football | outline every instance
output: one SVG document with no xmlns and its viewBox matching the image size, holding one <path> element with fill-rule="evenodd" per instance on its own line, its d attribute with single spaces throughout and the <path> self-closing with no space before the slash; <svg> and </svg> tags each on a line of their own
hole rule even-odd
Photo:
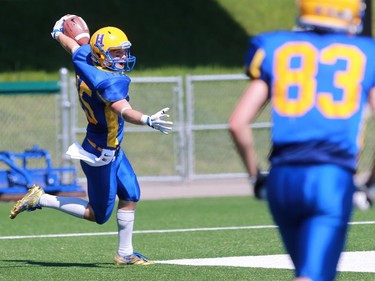
<svg viewBox="0 0 375 281">
<path fill-rule="evenodd" d="M 81 17 L 75 15 L 71 15 L 64 21 L 63 28 L 63 33 L 67 36 L 73 39 L 80 45 L 88 44 L 90 39 L 90 32 L 88 27 L 86 23 Z"/>
</svg>

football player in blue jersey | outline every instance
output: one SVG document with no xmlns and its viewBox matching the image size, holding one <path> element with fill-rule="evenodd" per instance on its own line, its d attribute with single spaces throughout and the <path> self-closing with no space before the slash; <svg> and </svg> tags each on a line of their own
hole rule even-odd
<svg viewBox="0 0 375 281">
<path fill-rule="evenodd" d="M 246 73 L 251 79 L 228 121 L 229 129 L 242 160 L 253 183 L 257 184 L 258 169 L 252 131 L 249 125 L 268 100 L 271 107 L 271 115 L 273 126 L 271 130 L 272 148 L 270 155 L 271 168 L 266 182 L 267 190 L 267 199 L 272 216 L 278 227 L 283 243 L 295 266 L 295 280 L 329 281 L 335 279 L 338 261 L 345 245 L 349 222 L 352 211 L 352 199 L 355 188 L 353 178 L 357 165 L 357 160 L 363 141 L 363 129 L 367 104 L 375 111 L 375 41 L 368 37 L 356 36 L 361 30 L 365 4 L 360 0 L 298 0 L 297 4 L 299 11 L 297 21 L 301 31 L 278 31 L 261 34 L 252 38 L 246 56 Z"/>
<path fill-rule="evenodd" d="M 105 27 L 98 30 L 92 35 L 89 43 L 81 46 L 74 40 L 63 34 L 63 24 L 67 16 L 63 16 L 55 25 L 51 34 L 72 56 L 76 77 L 78 97 L 88 122 L 86 135 L 82 144 L 75 143 L 70 146 L 66 154 L 75 159 L 79 159 L 87 180 L 88 201 L 78 198 L 47 195 L 40 186 L 33 186 L 25 196 L 15 206 L 11 212 L 10 218 L 14 218 L 22 211 L 45 207 L 58 209 L 71 215 L 101 224 L 107 222 L 110 217 L 115 206 L 116 197 L 118 197 L 117 219 L 118 227 L 118 249 L 114 259 L 115 265 L 131 265 L 136 264 L 145 265 L 153 263 L 149 259 L 133 250 L 132 237 L 134 220 L 137 203 L 140 199 L 140 189 L 136 174 L 120 145 L 122 141 L 124 132 L 124 121 L 139 125 L 147 125 L 166 134 L 171 131 L 173 123 L 166 120 L 169 116 L 166 108 L 150 116 L 133 109 L 129 102 L 129 85 L 131 80 L 125 73 L 133 69 L 136 59 L 130 52 L 131 43 L 123 31 L 114 27 Z"/>
</svg>

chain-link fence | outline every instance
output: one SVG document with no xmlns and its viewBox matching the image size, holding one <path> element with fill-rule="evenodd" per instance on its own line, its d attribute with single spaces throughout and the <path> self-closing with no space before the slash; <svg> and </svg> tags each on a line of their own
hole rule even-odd
<svg viewBox="0 0 375 281">
<path fill-rule="evenodd" d="M 140 77 L 132 79 L 129 96 L 132 107 L 146 114 L 151 115 L 166 107 L 170 107 L 169 113 L 174 123 L 172 132 L 168 136 L 146 126 L 138 126 L 126 123 L 125 133 L 122 146 L 134 169 L 141 180 L 155 181 L 162 180 L 182 180 L 185 176 L 184 124 L 183 123 L 184 114 L 183 101 L 183 84 L 182 77 Z M 72 114 L 73 137 L 72 141 L 76 141 L 81 142 L 85 136 L 87 121 L 78 103 L 76 91 L 70 91 L 70 99 Z M 74 86 L 74 79 L 69 83 Z M 79 176 L 84 176 L 81 172 Z"/>
<path fill-rule="evenodd" d="M 199 75 L 197 76 L 186 76 L 186 118 L 188 174 L 189 179 L 201 178 L 234 177 L 245 176 L 245 170 L 236 151 L 228 131 L 227 122 L 230 115 L 245 87 L 249 79 L 244 75 Z M 268 157 L 271 148 L 270 137 L 270 128 L 272 125 L 270 122 L 270 107 L 268 104 L 257 117 L 252 126 L 254 130 L 254 141 L 261 169 L 269 169 Z M 359 160 L 358 173 L 368 172 L 374 160 L 375 138 L 375 122 L 369 113 L 366 120 L 366 129 L 363 138 L 363 150 L 360 156 Z"/>
<path fill-rule="evenodd" d="M 191 180 L 199 178 L 241 177 L 245 175 L 245 171 L 228 132 L 227 121 L 247 82 L 245 75 L 205 75 L 203 76 L 187 76 L 184 85 L 182 77 L 155 77 L 133 78 L 130 89 L 130 101 L 133 107 L 148 114 L 152 114 L 165 107 L 170 107 L 170 114 L 174 124 L 174 131 L 167 136 L 148 127 L 127 125 L 122 146 L 141 180 Z M 0 87 L 1 109 L 0 113 L 3 129 L 2 140 L 0 144 L 0 150 L 21 152 L 36 145 L 50 152 L 53 165 L 69 166 L 73 163 L 64 157 L 67 147 L 74 141 L 81 141 L 85 132 L 86 121 L 78 102 L 74 78 L 63 70 L 61 81 L 52 83 L 55 87 L 49 88 L 42 84 L 27 91 L 14 83 L 12 91 L 1 91 L 5 87 Z M 269 133 L 271 125 L 269 107 L 266 107 L 253 125 L 256 147 L 263 170 L 268 168 L 268 156 L 270 149 Z M 374 157 L 375 125 L 373 118 L 368 118 L 364 150 L 360 159 L 359 172 L 368 171 Z M 84 178 L 77 162 L 79 176 Z"/>
<path fill-rule="evenodd" d="M 187 116 L 186 120 L 188 147 L 188 177 L 191 179 L 199 178 L 222 177 L 236 177 L 244 175 L 245 171 L 241 161 L 235 149 L 229 133 L 227 125 L 228 119 L 232 111 L 249 79 L 244 75 L 204 75 L 202 76 L 188 76 L 186 79 L 186 92 Z M 269 111 L 267 108 L 257 119 L 253 126 L 255 130 L 255 141 L 261 162 L 261 166 L 264 170 L 268 168 L 267 157 L 270 147 L 269 136 Z"/>
<path fill-rule="evenodd" d="M 55 165 L 61 165 L 61 148 L 60 144 L 61 122 L 61 101 L 60 88 L 57 81 L 49 82 L 36 82 L 14 83 L 2 83 L 0 90 L 1 109 L 0 111 L 2 131 L 2 136 L 0 144 L 0 151 L 10 151 L 19 153 L 37 146 L 42 149 L 48 150 L 52 157 L 52 163 Z"/>
</svg>

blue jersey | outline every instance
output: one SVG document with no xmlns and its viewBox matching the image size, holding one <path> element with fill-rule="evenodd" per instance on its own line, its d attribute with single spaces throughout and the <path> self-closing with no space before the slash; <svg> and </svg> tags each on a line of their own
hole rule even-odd
<svg viewBox="0 0 375 281">
<path fill-rule="evenodd" d="M 77 88 L 81 105 L 86 115 L 88 121 L 87 130 L 87 139 L 98 147 L 108 149 L 114 149 L 118 147 L 122 141 L 124 128 L 124 123 L 123 119 L 113 112 L 110 108 L 110 103 L 123 99 L 129 100 L 128 92 L 131 79 L 125 75 L 103 70 L 94 66 L 91 57 L 91 53 L 90 44 L 82 46 L 74 53 L 72 57 L 76 74 L 77 84 Z"/>
<path fill-rule="evenodd" d="M 365 117 L 365 107 L 368 97 L 368 93 L 375 83 L 375 41 L 365 37 L 357 37 L 341 34 L 324 34 L 306 31 L 299 32 L 287 31 L 279 31 L 270 33 L 265 33 L 251 39 L 246 61 L 247 74 L 253 79 L 261 79 L 268 84 L 272 113 L 272 136 L 273 148 L 270 158 L 272 164 L 332 163 L 354 170 L 357 164 L 357 158 L 363 142 L 363 128 Z"/>
</svg>

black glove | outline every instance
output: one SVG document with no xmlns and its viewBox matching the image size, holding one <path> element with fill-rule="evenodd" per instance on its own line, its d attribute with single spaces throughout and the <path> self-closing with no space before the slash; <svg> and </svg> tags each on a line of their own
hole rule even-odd
<svg viewBox="0 0 375 281">
<path fill-rule="evenodd" d="M 356 186 L 356 191 L 354 192 L 353 199 L 354 206 L 362 210 L 366 210 L 370 208 L 374 205 L 375 195 L 375 183 L 369 180 L 365 184 L 358 186 Z"/>
<path fill-rule="evenodd" d="M 259 200 L 265 200 L 267 196 L 266 184 L 268 176 L 268 172 L 262 172 L 258 171 L 257 177 L 255 178 L 250 177 L 250 182 L 253 186 L 255 198 Z"/>
</svg>

